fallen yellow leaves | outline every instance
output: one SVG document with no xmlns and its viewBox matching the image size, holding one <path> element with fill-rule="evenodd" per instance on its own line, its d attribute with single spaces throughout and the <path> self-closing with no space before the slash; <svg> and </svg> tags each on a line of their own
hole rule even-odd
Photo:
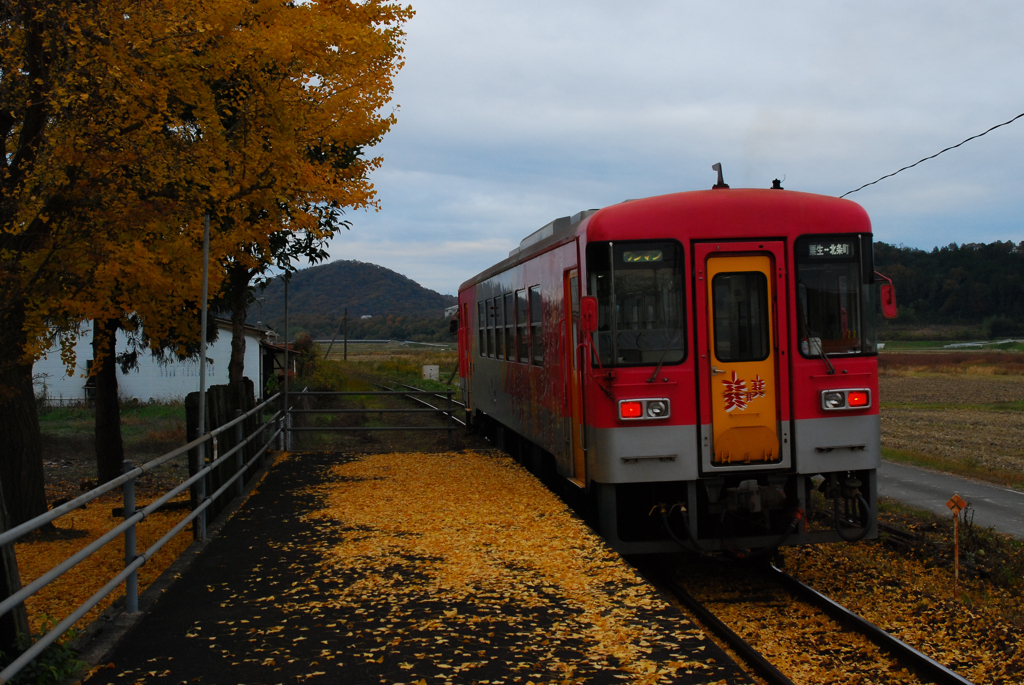
<svg viewBox="0 0 1024 685">
<path fill-rule="evenodd" d="M 787 551 L 787 559 L 794 575 L 931 657 L 950 666 L 972 682 L 1017 685 L 1024 681 L 1024 632 L 1021 621 L 1024 611 L 1024 600 L 1018 593 L 1002 590 L 976 580 L 961 579 L 961 601 L 954 601 L 951 596 L 952 578 L 949 569 L 938 567 L 928 568 L 919 560 L 902 556 L 877 544 L 867 542 L 853 545 L 833 545 Z"/>
<path fill-rule="evenodd" d="M 55 522 L 58 532 L 39 535 L 16 544 L 16 551 L 22 584 L 26 585 L 78 551 L 124 520 L 111 515 L 112 508 L 123 505 L 119 497 L 111 495 L 96 500 L 62 517 Z M 42 589 L 26 601 L 32 631 L 37 634 L 48 621 L 56 623 L 68 615 L 124 568 L 124 538 L 120 536 Z M 140 593 L 167 568 L 192 541 L 191 533 L 187 529 L 170 541 L 137 571 Z M 137 551 L 141 553 L 157 541 L 186 515 L 182 510 L 156 512 L 137 524 Z M 83 629 L 124 592 L 123 585 L 98 604 L 76 624 L 76 628 Z"/>
<path fill-rule="evenodd" d="M 313 489 L 326 506 L 306 517 L 330 530 L 344 529 L 343 541 L 318 547 L 323 559 L 319 575 L 326 578 L 344 575 L 352 581 L 333 592 L 328 605 L 356 614 L 384 606 L 388 627 L 407 619 L 412 626 L 394 638 L 388 629 L 380 635 L 394 648 L 400 637 L 404 655 L 416 657 L 397 664 L 415 684 L 417 676 L 474 679 L 473 672 L 503 657 L 511 682 L 580 682 L 610 668 L 634 683 L 670 682 L 678 671 L 722 671 L 701 658 L 703 634 L 658 596 L 648 584 L 548 490 L 505 455 L 471 452 L 456 454 L 379 454 L 332 468 L 333 482 Z M 427 604 L 439 608 L 416 617 L 408 607 Z M 285 608 L 296 611 L 312 610 L 297 601 Z M 384 654 L 365 660 L 382 664 Z"/>
</svg>

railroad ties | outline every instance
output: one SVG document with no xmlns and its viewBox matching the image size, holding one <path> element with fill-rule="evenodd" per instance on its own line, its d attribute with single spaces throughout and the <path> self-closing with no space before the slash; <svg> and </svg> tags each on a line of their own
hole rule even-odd
<svg viewBox="0 0 1024 685">
<path fill-rule="evenodd" d="M 866 679 L 898 683 L 934 683 L 938 685 L 971 685 L 971 681 L 946 667 L 831 599 L 767 562 L 744 564 L 705 558 L 688 564 L 682 578 L 663 565 L 649 572 L 658 586 L 695 614 L 700 622 L 737 653 L 742 661 L 759 677 L 773 685 L 790 685 L 794 682 L 836 682 L 835 678 Z M 772 626 L 767 635 L 761 628 L 764 624 Z"/>
</svg>

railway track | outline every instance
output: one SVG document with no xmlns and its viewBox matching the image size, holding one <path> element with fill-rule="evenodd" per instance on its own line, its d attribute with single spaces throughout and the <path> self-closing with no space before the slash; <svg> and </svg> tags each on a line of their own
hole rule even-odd
<svg viewBox="0 0 1024 685">
<path fill-rule="evenodd" d="M 410 395 L 405 396 L 405 398 L 427 407 L 438 411 L 444 416 L 448 416 L 449 414 L 445 407 L 436 406 L 431 404 L 423 398 Z M 390 387 L 386 385 L 378 383 L 372 383 L 377 387 L 384 389 L 391 392 L 396 392 L 401 388 L 418 392 L 422 392 L 424 389 L 409 385 L 400 383 L 395 387 Z M 452 421 L 462 426 L 466 425 L 465 421 L 461 419 L 456 415 L 457 411 L 452 411 L 450 414 Z M 456 400 L 452 399 L 451 404 L 456 407 L 465 408 L 465 404 Z M 438 398 L 447 402 L 447 397 L 439 393 L 429 396 Z"/>
<path fill-rule="evenodd" d="M 972 685 L 971 681 L 951 670 L 773 565 L 763 565 L 757 579 L 764 585 L 749 603 L 768 597 L 768 603 L 780 604 L 776 590 L 783 592 L 789 599 L 831 619 L 839 632 L 847 631 L 845 638 L 841 635 L 833 639 L 844 645 L 842 649 L 849 650 L 849 632 L 857 634 L 875 650 L 888 656 L 888 663 L 881 666 L 895 672 L 882 678 L 894 683 L 934 683 L 938 685 Z M 705 605 L 715 601 L 703 602 L 685 589 L 677 580 L 662 575 L 655 578 L 655 583 L 692 611 L 703 624 L 731 648 L 759 678 L 772 685 L 819 682 L 817 677 L 800 677 L 807 674 L 794 674 L 795 680 L 786 674 Z M 405 398 L 446 414 L 442 408 L 414 395 Z M 399 383 L 392 387 L 374 384 L 390 391 L 401 389 L 423 391 L 418 387 Z M 827 651 L 831 648 L 818 636 L 813 639 Z M 725 603 L 740 603 L 742 599 L 726 596 Z M 466 424 L 452 412 L 452 420 L 462 425 Z M 876 656 L 867 656 L 865 661 L 878 663 Z M 435 399 L 448 400 L 444 394 L 434 394 Z M 871 683 L 879 673 L 865 675 Z M 825 621 L 810 619 L 817 626 L 825 625 Z M 454 406 L 465 408 L 464 403 L 452 400 Z"/>
<path fill-rule="evenodd" d="M 855 675 L 867 678 L 864 682 L 933 683 L 940 685 L 972 685 L 970 681 L 774 566 L 765 564 L 755 577 L 748 573 L 738 582 L 734 574 L 714 573 L 715 579 L 700 579 L 692 585 L 702 585 L 699 598 L 685 588 L 674 578 L 659 574 L 653 577 L 656 584 L 693 612 L 709 630 L 736 652 L 757 676 L 772 685 L 820 682 L 860 682 Z M 768 641 L 772 644 L 774 664 L 752 642 L 758 641 L 757 612 L 762 610 L 769 615 L 765 620 L 772 633 Z M 731 607 L 744 618 L 737 620 L 721 616 L 729 611 L 715 612 L 709 605 Z M 798 618 L 790 636 L 780 615 Z M 832 673 L 825 675 L 814 670 L 816 657 Z M 847 667 L 849 672 L 834 672 Z M 790 649 L 790 654 L 778 652 Z"/>
</svg>

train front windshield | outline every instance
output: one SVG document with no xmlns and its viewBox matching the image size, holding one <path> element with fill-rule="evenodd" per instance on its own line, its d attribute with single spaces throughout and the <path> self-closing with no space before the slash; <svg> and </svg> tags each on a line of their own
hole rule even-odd
<svg viewBox="0 0 1024 685">
<path fill-rule="evenodd" d="M 813 236 L 800 238 L 796 244 L 798 310 L 797 314 L 801 353 L 809 358 L 825 355 L 860 355 L 876 353 L 875 308 L 870 236 Z"/>
<path fill-rule="evenodd" d="M 635 242 L 596 243 L 588 244 L 587 253 L 590 293 L 597 297 L 599 315 L 598 332 L 594 334 L 594 354 L 603 366 L 636 366 L 680 363 L 685 357 L 683 278 L 683 250 L 677 241 L 639 241 Z"/>
</svg>

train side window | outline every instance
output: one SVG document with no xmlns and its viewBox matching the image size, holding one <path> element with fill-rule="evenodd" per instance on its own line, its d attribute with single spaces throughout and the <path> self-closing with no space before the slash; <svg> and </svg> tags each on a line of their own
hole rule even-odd
<svg viewBox="0 0 1024 685">
<path fill-rule="evenodd" d="M 540 286 L 535 286 L 529 289 L 530 327 L 531 332 L 530 334 L 532 346 L 532 363 L 535 365 L 542 365 L 544 357 L 544 343 L 542 325 L 542 310 Z"/>
<path fill-rule="evenodd" d="M 478 326 L 478 352 L 479 356 L 486 356 L 486 337 L 485 328 L 486 324 L 485 311 L 485 303 L 481 300 L 478 304 L 477 322 Z"/>
<path fill-rule="evenodd" d="M 529 363 L 529 332 L 527 291 L 523 289 L 516 292 L 516 313 L 518 361 L 524 363 Z"/>
<path fill-rule="evenodd" d="M 485 303 L 487 327 L 487 356 L 493 358 L 495 353 L 494 344 L 494 314 L 495 316 L 493 298 L 488 298 Z"/>
<path fill-rule="evenodd" d="M 506 359 L 510 361 L 515 361 L 517 356 L 515 342 L 515 324 L 514 293 L 506 293 L 504 296 L 504 318 L 505 328 L 504 332 L 505 340 Z"/>
<path fill-rule="evenodd" d="M 495 336 L 496 358 L 501 359 L 505 359 L 504 340 L 504 326 L 503 305 L 502 307 L 503 298 L 499 296 L 494 299 L 495 319 Z"/>
</svg>

